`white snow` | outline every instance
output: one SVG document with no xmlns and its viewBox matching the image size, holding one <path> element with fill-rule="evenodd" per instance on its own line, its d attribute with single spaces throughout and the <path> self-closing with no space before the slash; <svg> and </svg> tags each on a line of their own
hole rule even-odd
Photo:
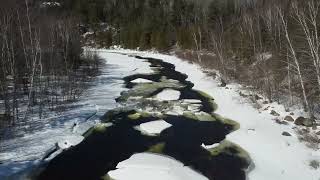
<svg viewBox="0 0 320 180">
<path fill-rule="evenodd" d="M 130 82 L 135 83 L 150 83 L 154 82 L 146 79 L 140 78 L 136 79 Z"/>
<path fill-rule="evenodd" d="M 228 90 L 219 86 L 219 82 L 206 75 L 198 65 L 189 63 L 173 56 L 154 53 L 152 52 L 142 52 L 126 50 L 121 50 L 120 53 L 129 53 L 138 54 L 142 56 L 162 59 L 175 65 L 177 70 L 188 75 L 188 80 L 195 84 L 195 89 L 201 90 L 213 96 L 218 105 L 218 109 L 216 113 L 239 122 L 241 126 L 240 130 L 228 135 L 226 139 L 239 145 L 249 153 L 254 162 L 255 167 L 248 175 L 248 180 L 268 180 L 272 179 L 279 180 L 320 180 L 320 170 L 313 169 L 309 166 L 310 160 L 316 160 L 320 161 L 320 150 L 316 151 L 307 147 L 303 143 L 299 141 L 295 132 L 293 123 L 287 126 L 276 124 L 274 118 L 268 111 L 260 111 L 256 109 L 243 98 L 239 95 L 239 91 L 242 87 L 238 84 L 230 84 Z M 275 103 L 271 105 L 275 111 L 282 115 L 279 117 L 282 118 L 288 114 L 283 106 Z M 294 111 L 296 117 L 303 114 L 302 109 Z M 287 137 L 280 135 L 285 131 L 293 135 L 292 137 Z"/>
<path fill-rule="evenodd" d="M 25 161 L 23 162 L 13 162 L 6 164 L 6 166 L 1 167 L 0 174 L 1 179 L 8 180 L 23 180 L 29 179 L 31 178 L 25 176 L 36 167 L 41 164 L 39 161 Z M 8 174 L 8 173 L 13 174 L 15 174 L 9 178 L 6 178 Z"/>
<path fill-rule="evenodd" d="M 112 53 L 109 52 L 104 50 L 96 50 L 100 56 L 106 60 L 108 64 L 112 64 L 117 66 L 121 68 L 120 69 L 125 75 L 126 76 L 134 74 L 148 74 L 153 73 L 153 72 L 149 66 L 150 64 L 147 62 L 143 60 L 136 59 L 136 58 L 132 56 L 128 56 L 124 54 Z M 94 50 L 96 49 L 91 49 L 87 48 L 90 50 Z"/>
<path fill-rule="evenodd" d="M 65 137 L 65 139 L 61 141 L 59 141 L 56 145 L 58 148 L 63 149 L 67 149 L 73 146 L 75 146 L 81 142 L 83 141 L 84 137 L 79 135 L 78 136 L 76 135 L 72 135 L 74 136 Z"/>
<path fill-rule="evenodd" d="M 129 57 L 125 55 L 110 53 L 103 51 L 98 51 L 99 56 L 106 61 L 106 65 L 102 67 L 100 75 L 95 78 L 95 86 L 90 87 L 75 105 L 80 106 L 75 109 L 64 112 L 51 118 L 35 120 L 30 124 L 26 124 L 22 127 L 19 127 L 19 131 L 12 130 L 14 137 L 7 138 L 1 137 L 0 152 L 0 166 L 0 179 L 5 179 L 14 173 L 25 170 L 29 166 L 33 166 L 37 161 L 41 159 L 59 142 L 59 146 L 63 148 L 67 148 L 81 142 L 83 133 L 100 121 L 99 117 L 105 114 L 108 110 L 113 109 L 119 106 L 115 101 L 122 91 L 126 90 L 123 86 L 123 77 L 137 73 L 153 73 L 148 63 L 142 60 L 138 60 L 133 57 Z M 88 48 L 84 50 L 96 50 Z"/>
<path fill-rule="evenodd" d="M 230 84 L 228 90 L 219 86 L 219 82 L 206 75 L 198 65 L 188 63 L 173 56 L 166 55 L 149 52 L 142 52 L 126 50 L 100 50 L 99 53 L 103 58 L 107 60 L 107 65 L 101 76 L 97 77 L 97 86 L 90 89 L 83 99 L 83 103 L 87 103 L 96 106 L 97 115 L 101 115 L 108 110 L 117 106 L 114 100 L 124 90 L 121 78 L 128 75 L 139 73 L 152 73 L 147 62 L 122 54 L 127 53 L 134 55 L 139 55 L 149 57 L 159 58 L 176 65 L 177 70 L 188 75 L 188 80 L 195 84 L 195 89 L 201 90 L 213 96 L 218 105 L 218 109 L 216 113 L 239 122 L 241 126 L 240 130 L 228 135 L 226 139 L 239 145 L 249 153 L 254 162 L 255 168 L 248 175 L 249 180 L 320 180 L 320 170 L 314 170 L 309 165 L 310 160 L 316 160 L 320 161 L 320 152 L 309 148 L 299 141 L 295 132 L 293 123 L 287 126 L 277 124 L 269 111 L 261 111 L 256 109 L 238 94 L 242 86 L 237 84 Z M 32 162 L 42 157 L 44 151 L 74 132 L 69 129 L 75 121 L 82 127 L 77 134 L 96 123 L 96 117 L 83 125 L 83 118 L 78 118 L 77 120 L 68 121 L 64 123 L 60 122 L 54 125 L 49 124 L 47 129 L 30 134 L 26 133 L 16 139 L 4 141 L 1 145 L 0 161 L 7 161 L 9 160 L 17 162 L 10 162 L 0 165 L 0 179 L 11 173 L 23 168 Z M 168 180 L 173 179 L 195 179 L 199 180 L 207 178 L 202 176 L 178 162 L 169 158 L 157 155 L 138 154 L 118 165 L 118 169 L 109 173 L 116 180 L 155 179 Z M 274 103 L 265 106 L 270 106 L 282 116 L 278 118 L 282 118 L 288 114 L 283 106 Z M 303 114 L 302 110 L 295 110 L 294 118 Z M 288 137 L 280 135 L 285 131 L 294 136 Z M 159 132 L 160 130 L 156 128 L 144 128 L 154 132 Z M 78 109 L 78 114 L 82 111 Z M 113 52 L 124 53 L 119 54 Z"/>
<path fill-rule="evenodd" d="M 184 103 L 197 104 L 201 104 L 201 101 L 196 99 L 184 99 L 183 101 Z"/>
<path fill-rule="evenodd" d="M 118 180 L 144 180 L 142 179 L 149 180 L 184 180 L 209 180 L 207 178 L 188 167 L 183 165 L 182 163 L 172 158 L 160 155 L 147 153 L 139 153 L 141 154 L 136 154 L 132 156 L 127 160 L 119 163 L 117 167 L 118 169 L 108 173 L 111 178 Z"/>
<path fill-rule="evenodd" d="M 252 67 L 257 65 L 263 62 L 267 61 L 273 57 L 272 53 L 268 52 L 263 52 L 265 53 L 261 53 L 256 55 L 256 61 L 251 65 Z"/>
<path fill-rule="evenodd" d="M 268 60 L 272 58 L 273 54 L 272 56 L 272 53 L 268 52 L 263 52 L 265 53 L 262 53 L 258 55 L 257 56 L 257 60 L 262 61 Z"/>
<path fill-rule="evenodd" d="M 58 2 L 43 2 L 40 6 L 41 8 L 48 7 L 58 7 L 62 5 Z"/>
<path fill-rule="evenodd" d="M 216 144 L 208 145 L 202 144 L 201 146 L 206 149 L 210 149 L 218 147 L 220 144 L 221 143 L 214 143 Z"/>
<path fill-rule="evenodd" d="M 164 130 L 172 126 L 172 125 L 163 120 L 157 120 L 159 121 L 154 121 L 146 123 L 141 124 L 139 127 L 140 130 L 145 133 L 151 135 L 157 135 L 159 134 Z"/>
<path fill-rule="evenodd" d="M 167 101 L 178 100 L 181 94 L 180 92 L 175 90 L 170 89 L 166 89 L 164 90 L 158 94 L 156 95 L 156 99 L 160 100 L 161 101 Z"/>
<path fill-rule="evenodd" d="M 90 31 L 85 33 L 81 36 L 85 38 L 89 35 L 91 35 L 95 33 Z"/>
</svg>

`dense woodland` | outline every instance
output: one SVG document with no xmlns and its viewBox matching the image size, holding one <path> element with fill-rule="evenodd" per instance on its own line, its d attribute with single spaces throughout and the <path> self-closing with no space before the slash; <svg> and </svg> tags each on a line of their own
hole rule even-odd
<svg viewBox="0 0 320 180">
<path fill-rule="evenodd" d="M 59 106 L 76 99 L 83 92 L 84 83 L 88 81 L 88 77 L 94 74 L 97 64 L 94 60 L 94 55 L 83 55 L 80 40 L 79 27 L 79 18 L 71 15 L 60 8 L 44 4 L 39 1 L 23 0 L 2 0 L 0 4 L 0 127 L 16 124 L 28 118 L 32 117 L 45 118 L 45 112 L 57 110 Z"/>
<path fill-rule="evenodd" d="M 105 47 L 112 45 L 121 45 L 126 48 L 133 48 L 148 49 L 155 48 L 162 51 L 178 50 L 183 53 L 192 52 L 193 59 L 206 67 L 211 67 L 220 71 L 226 81 L 235 80 L 248 86 L 266 96 L 271 101 L 277 101 L 285 104 L 289 107 L 300 103 L 304 108 L 312 114 L 319 112 L 320 73 L 320 58 L 319 54 L 320 42 L 319 38 L 320 10 L 320 2 L 315 0 L 176 0 L 64 0 L 67 9 L 74 14 L 78 15 L 94 32 L 95 42 Z M 204 56 L 204 54 L 214 54 L 214 56 Z"/>
<path fill-rule="evenodd" d="M 156 49 L 160 51 L 171 51 L 182 52 L 186 57 L 204 66 L 219 70 L 223 79 L 227 82 L 236 81 L 249 86 L 256 92 L 263 94 L 271 101 L 276 101 L 286 104 L 288 108 L 293 105 L 301 104 L 312 115 L 318 113 L 319 109 L 320 83 L 320 33 L 320 2 L 316 0 L 56 0 L 58 4 L 45 5 L 41 0 L 2 0 L 0 7 L 0 46 L 1 50 L 0 63 L 0 104 L 4 107 L 0 114 L 0 119 L 12 118 L 15 122 L 20 114 L 24 114 L 20 118 L 26 117 L 30 109 L 40 114 L 45 107 L 54 109 L 58 104 L 75 99 L 81 92 L 80 88 L 82 80 L 76 75 L 85 59 L 81 54 L 81 46 L 90 42 L 97 47 L 109 47 L 113 45 L 120 45 L 125 48 Z M 85 72 L 91 72 L 92 65 L 88 65 Z M 92 32 L 89 36 L 81 36 L 84 32 Z M 21 106 L 28 108 L 21 113 Z"/>
</svg>

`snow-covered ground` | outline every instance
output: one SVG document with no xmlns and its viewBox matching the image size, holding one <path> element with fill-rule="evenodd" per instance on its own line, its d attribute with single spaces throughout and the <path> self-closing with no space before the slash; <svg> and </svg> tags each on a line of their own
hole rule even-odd
<svg viewBox="0 0 320 180">
<path fill-rule="evenodd" d="M 161 155 L 152 154 L 148 153 L 140 153 L 134 155 L 127 160 L 119 163 L 117 166 L 117 170 L 111 171 L 108 173 L 111 178 L 118 180 L 141 180 L 143 179 L 150 180 L 207 180 L 209 179 L 198 173 L 174 159 Z"/>
<path fill-rule="evenodd" d="M 231 141 L 239 145 L 249 153 L 254 162 L 255 166 L 253 170 L 248 175 L 249 180 L 268 180 L 272 179 L 281 180 L 320 180 L 320 170 L 312 168 L 309 164 L 313 160 L 320 161 L 320 150 L 309 149 L 304 143 L 300 142 L 294 129 L 295 125 L 291 123 L 284 125 L 277 124 L 274 120 L 275 116 L 271 115 L 269 111 L 260 111 L 256 109 L 243 97 L 239 95 L 239 91 L 242 87 L 238 84 L 232 84 L 228 85 L 228 89 L 219 86 L 220 83 L 205 74 L 198 65 L 189 63 L 173 56 L 166 55 L 149 52 L 143 52 L 127 50 L 111 50 L 109 51 L 125 53 L 147 57 L 159 58 L 175 65 L 177 70 L 188 75 L 188 80 L 195 84 L 195 89 L 201 90 L 213 96 L 218 106 L 217 114 L 224 116 L 239 122 L 241 126 L 240 130 L 228 135 L 227 140 Z M 281 115 L 277 118 L 283 118 L 289 114 L 282 105 L 274 103 L 266 104 Z M 302 109 L 298 109 L 294 111 L 294 118 L 304 114 Z M 283 131 L 291 134 L 293 136 L 282 136 Z"/>
<path fill-rule="evenodd" d="M 13 140 L 5 141 L 5 148 L 0 150 L 0 162 L 10 160 L 11 162 L 0 165 L 0 179 L 12 171 L 17 171 L 34 163 L 34 161 L 42 157 L 44 153 L 44 149 L 50 149 L 56 142 L 60 142 L 68 138 L 73 135 L 79 135 L 86 129 L 98 121 L 98 117 L 108 110 L 117 106 L 114 100 L 123 90 L 121 78 L 131 74 L 152 72 L 147 63 L 142 60 L 123 55 L 125 53 L 142 56 L 158 58 L 174 64 L 177 70 L 188 75 L 188 80 L 195 84 L 195 89 L 201 90 L 213 96 L 218 106 L 218 114 L 234 120 L 240 123 L 241 127 L 238 131 L 228 135 L 227 140 L 231 141 L 239 145 L 249 153 L 255 165 L 254 169 L 248 174 L 249 180 L 320 180 L 320 170 L 315 170 L 309 166 L 310 161 L 315 160 L 320 161 L 320 151 L 311 149 L 307 147 L 299 141 L 292 122 L 288 125 L 279 125 L 274 121 L 275 117 L 270 114 L 270 111 L 260 111 L 247 102 L 245 98 L 239 95 L 239 91 L 242 87 L 237 84 L 230 84 L 227 89 L 219 86 L 220 83 L 205 74 L 198 65 L 188 63 L 173 56 L 159 54 L 155 53 L 124 50 L 100 50 L 99 53 L 101 57 L 107 60 L 107 65 L 101 76 L 98 77 L 96 86 L 92 87 L 83 97 L 82 102 L 90 107 L 97 115 L 88 121 L 86 120 L 74 120 L 70 118 L 57 126 L 49 125 L 41 131 L 30 134 L 26 134 Z M 172 159 L 162 156 L 143 153 L 134 155 L 128 160 L 123 162 L 118 165 L 118 170 L 109 172 L 110 176 L 118 180 L 133 179 L 153 179 L 157 178 L 166 180 L 175 179 L 207 179 L 202 176 Z M 283 118 L 288 114 L 283 106 L 275 104 L 267 104 L 281 115 L 277 118 Z M 147 124 L 147 129 L 157 133 L 163 129 L 163 123 L 158 126 L 153 126 L 156 124 Z M 76 122 L 79 122 L 77 126 L 81 127 L 79 131 L 70 131 L 70 127 Z M 293 117 L 295 118 L 303 114 L 302 110 L 296 110 Z M 176 97 L 178 96 L 170 93 L 163 97 Z M 291 134 L 293 136 L 282 136 L 283 131 Z M 73 118 L 80 117 L 75 114 Z M 116 52 L 121 54 L 112 53 Z"/>
<path fill-rule="evenodd" d="M 83 133 L 95 124 L 99 122 L 99 117 L 100 117 L 109 110 L 119 106 L 114 99 L 120 96 L 120 92 L 124 91 L 122 78 L 136 73 L 148 73 L 152 72 L 149 67 L 149 63 L 134 58 L 118 54 L 108 53 L 104 52 L 99 52 L 100 57 L 106 60 L 106 65 L 101 69 L 101 73 L 96 79 L 94 84 L 80 99 L 76 104 L 79 107 L 72 110 L 68 110 L 57 117 L 53 117 L 46 119 L 42 119 L 33 124 L 26 124 L 25 127 L 19 127 L 20 132 L 15 132 L 15 135 L 9 138 L 5 139 L 2 138 L 0 144 L 0 179 L 3 179 L 10 174 L 18 172 L 30 166 L 35 164 L 47 154 L 50 150 L 56 146 L 56 143 L 62 147 L 66 146 L 75 145 L 81 141 Z"/>
</svg>

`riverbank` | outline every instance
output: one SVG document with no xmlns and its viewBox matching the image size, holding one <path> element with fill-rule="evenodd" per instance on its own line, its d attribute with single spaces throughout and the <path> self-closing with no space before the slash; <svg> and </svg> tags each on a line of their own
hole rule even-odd
<svg viewBox="0 0 320 180">
<path fill-rule="evenodd" d="M 241 129 L 232 133 L 227 136 L 227 140 L 237 143 L 248 152 L 253 160 L 255 167 L 253 171 L 249 173 L 248 178 L 254 180 L 267 180 L 271 179 L 286 180 L 299 180 L 304 179 L 317 180 L 320 176 L 320 172 L 310 165 L 315 161 L 320 162 L 320 152 L 318 148 L 314 149 L 307 147 L 305 142 L 300 142 L 297 130 L 306 128 L 297 126 L 290 122 L 286 125 L 277 123 L 276 119 L 283 120 L 289 113 L 285 111 L 284 107 L 276 103 L 269 104 L 271 110 L 265 111 L 261 111 L 252 106 L 245 97 L 241 96 L 239 92 L 242 87 L 238 84 L 229 84 L 227 89 L 221 86 L 219 81 L 207 75 L 199 65 L 189 63 L 173 56 L 153 53 L 124 50 L 110 50 L 113 52 L 119 52 L 142 56 L 162 59 L 175 65 L 177 70 L 188 75 L 188 80 L 195 83 L 194 88 L 200 90 L 204 91 L 214 97 L 215 101 L 218 105 L 217 113 L 223 116 L 234 120 L 240 123 Z M 294 117 L 305 115 L 302 109 L 294 111 Z M 274 108 L 280 115 L 276 117 L 270 113 Z M 283 136 L 284 132 L 288 132 L 291 136 Z"/>
<path fill-rule="evenodd" d="M 36 124 L 32 124 L 32 126 L 20 127 L 19 135 L 8 139 L 2 139 L 0 146 L 0 179 L 4 179 L 13 174 L 22 172 L 40 163 L 42 158 L 49 152 L 56 147 L 57 143 L 63 144 L 63 143 L 67 142 L 68 146 L 75 145 L 81 142 L 83 138 L 81 135 L 91 127 L 100 122 L 100 118 L 105 112 L 118 106 L 115 100 L 125 88 L 123 86 L 123 78 L 134 73 L 147 73 L 151 71 L 147 63 L 141 62 L 129 57 L 123 58 L 119 62 L 117 56 L 123 57 L 120 55 L 100 52 L 98 56 L 103 57 L 104 65 L 101 66 L 100 73 L 91 84 L 92 84 L 81 96 L 76 103 L 71 103 L 72 109 L 65 108 L 59 115 L 50 117 L 46 119 L 39 119 Z"/>
<path fill-rule="evenodd" d="M 237 144 L 248 153 L 254 164 L 248 173 L 248 179 L 255 180 L 265 180 L 269 179 L 286 180 L 299 180 L 303 179 L 316 180 L 320 177 L 319 171 L 310 166 L 310 163 L 320 160 L 319 150 L 309 148 L 304 143 L 299 141 L 299 135 L 296 131 L 297 127 L 291 122 L 284 124 L 280 124 L 274 119 L 279 119 L 283 121 L 284 116 L 288 114 L 285 110 L 283 106 L 276 104 L 269 104 L 270 110 L 261 111 L 252 106 L 252 103 L 248 102 L 247 98 L 239 94 L 241 86 L 237 84 L 228 84 L 227 87 L 221 87 L 221 82 L 204 72 L 202 68 L 195 64 L 191 64 L 173 56 L 166 55 L 148 52 L 142 52 L 127 50 L 98 50 L 99 53 L 117 67 L 120 67 L 119 76 L 113 76 L 112 72 L 108 77 L 117 81 L 117 86 L 111 86 L 102 82 L 103 88 L 97 86 L 100 92 L 107 93 L 107 89 L 115 90 L 119 90 L 118 93 L 112 93 L 112 98 L 116 99 L 120 102 L 127 99 L 128 95 L 134 93 L 139 95 L 139 91 L 132 89 L 132 84 L 128 82 L 141 83 L 150 83 L 156 80 L 163 83 L 155 87 L 169 84 L 171 88 L 177 89 L 182 88 L 155 76 L 142 76 L 142 74 L 151 74 L 155 65 L 150 68 L 146 59 L 154 58 L 159 59 L 174 65 L 175 70 L 180 73 L 172 77 L 178 78 L 185 77 L 184 81 L 191 82 L 195 91 L 199 90 L 209 95 L 207 97 L 213 97 L 215 103 L 219 106 L 214 108 L 216 114 L 215 118 L 223 117 L 234 120 L 240 125 L 238 130 L 232 132 L 226 136 L 226 140 Z M 172 125 L 176 118 L 172 118 L 164 123 L 148 124 L 143 123 L 132 132 L 137 133 L 136 131 L 141 132 L 143 136 L 152 136 L 160 134 Z M 133 171 L 130 168 L 136 167 L 137 160 L 132 167 L 132 160 L 139 159 L 140 155 L 131 157 L 127 154 L 123 160 L 128 159 L 122 163 L 111 165 L 129 173 Z M 160 100 L 169 101 L 176 100 L 179 94 L 175 91 L 163 92 L 158 97 Z M 223 143 L 211 144 L 207 142 L 203 144 L 197 144 L 205 149 L 215 148 Z M 164 148 L 161 142 L 155 146 L 150 147 L 150 151 L 159 153 Z M 142 118 L 147 114 L 131 113 L 129 117 L 136 120 Z M 148 100 L 147 104 L 156 105 L 167 108 L 172 106 L 163 106 Z M 271 109 L 275 109 L 280 115 L 276 116 L 270 114 Z M 122 178 L 120 171 L 109 174 Z M 294 111 L 294 116 L 300 116 L 304 112 Z M 98 126 L 98 131 L 105 129 L 110 125 L 105 126 Z M 186 102 L 196 104 L 200 101 L 190 100 Z M 105 102 L 103 95 L 98 98 L 100 102 Z M 143 174 L 146 167 L 142 167 L 139 172 Z M 190 106 L 190 109 L 197 109 L 199 106 Z M 166 67 L 170 69 L 172 66 L 167 63 Z M 292 136 L 283 136 L 284 132 Z M 150 160 L 159 158 L 151 156 Z M 152 92 L 146 91 L 152 95 L 156 95 Z M 185 136 L 180 136 L 180 140 L 185 138 Z M 99 112 L 106 112 L 106 108 Z M 132 79 L 137 73 L 139 76 Z M 121 93 L 123 90 L 130 93 Z M 191 86 L 188 82 L 185 86 Z M 169 70 L 164 72 L 170 74 Z M 149 165 L 147 167 L 158 167 Z M 185 73 L 187 76 L 180 76 Z M 148 107 L 148 111 L 153 110 Z M 126 88 L 121 87 L 125 84 Z M 181 109 L 175 112 L 181 112 Z M 154 120 L 160 120 L 159 117 Z M 123 78 L 128 80 L 122 81 Z M 119 96 L 123 98 L 115 98 Z M 163 126 L 166 128 L 158 128 Z M 165 157 L 163 160 L 167 161 Z"/>
<path fill-rule="evenodd" d="M 102 179 L 143 179 L 148 180 L 153 178 L 152 174 L 146 173 L 146 169 L 150 169 L 159 175 L 158 179 L 187 180 L 199 179 L 222 180 L 246 180 L 246 173 L 252 165 L 251 159 L 244 149 L 234 143 L 225 140 L 226 135 L 238 129 L 240 125 L 233 120 L 224 118 L 216 113 L 217 107 L 213 97 L 202 91 L 193 89 L 193 82 L 186 80 L 189 76 L 176 70 L 174 65 L 161 59 L 152 58 L 128 54 L 120 53 L 118 60 L 129 57 L 148 63 L 152 73 L 137 73 L 124 77 L 125 87 L 129 89 L 122 92 L 116 100 L 121 106 L 107 112 L 101 119 L 101 123 L 93 127 L 84 134 L 85 139 L 78 145 L 63 152 L 48 162 L 48 166 L 38 176 L 39 180 L 70 179 Z M 174 163 L 168 163 L 166 158 L 171 158 Z M 166 170 L 163 169 L 163 163 L 170 167 Z"/>
</svg>

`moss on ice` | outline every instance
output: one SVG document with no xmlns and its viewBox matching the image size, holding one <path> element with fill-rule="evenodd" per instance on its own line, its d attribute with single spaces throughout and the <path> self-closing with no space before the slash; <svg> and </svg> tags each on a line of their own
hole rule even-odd
<svg viewBox="0 0 320 180">
<path fill-rule="evenodd" d="M 210 95 L 202 91 L 198 90 L 196 91 L 203 97 L 207 99 L 214 100 L 214 98 Z"/>
<path fill-rule="evenodd" d="M 184 117 L 195 120 L 200 121 L 215 121 L 216 119 L 215 117 L 207 113 L 203 112 L 198 113 L 190 112 L 184 112 L 183 115 Z"/>
<path fill-rule="evenodd" d="M 130 114 L 129 113 L 128 118 L 132 120 L 137 120 L 141 118 L 141 114 L 139 113 L 135 113 L 134 114 Z"/>
<path fill-rule="evenodd" d="M 219 121 L 220 121 L 225 124 L 229 125 L 233 127 L 233 131 L 235 131 L 239 129 L 240 129 L 240 124 L 237 122 L 233 120 L 226 118 L 223 117 L 215 113 L 211 114 Z"/>
<path fill-rule="evenodd" d="M 98 124 L 93 127 L 92 127 L 83 134 L 83 135 L 86 139 L 88 137 L 93 133 L 102 133 L 106 132 L 107 128 L 113 125 L 109 123 L 100 123 Z"/>
<path fill-rule="evenodd" d="M 105 175 L 102 177 L 101 176 L 101 180 L 115 180 L 112 178 L 107 174 Z"/>
<path fill-rule="evenodd" d="M 166 145 L 165 143 L 161 143 L 154 145 L 150 147 L 147 151 L 148 152 L 152 153 L 163 154 L 164 149 Z"/>
<path fill-rule="evenodd" d="M 248 153 L 238 145 L 229 141 L 225 140 L 226 141 L 222 141 L 219 146 L 215 147 L 216 148 L 208 149 L 212 156 L 217 156 L 223 153 L 230 155 L 236 156 L 246 160 L 249 164 L 251 161 L 251 159 Z"/>
<path fill-rule="evenodd" d="M 218 106 L 215 102 L 213 97 L 205 92 L 198 90 L 195 91 L 198 92 L 201 97 L 202 102 L 205 103 L 210 106 L 210 109 L 212 109 L 212 114 L 218 107 Z"/>
</svg>

